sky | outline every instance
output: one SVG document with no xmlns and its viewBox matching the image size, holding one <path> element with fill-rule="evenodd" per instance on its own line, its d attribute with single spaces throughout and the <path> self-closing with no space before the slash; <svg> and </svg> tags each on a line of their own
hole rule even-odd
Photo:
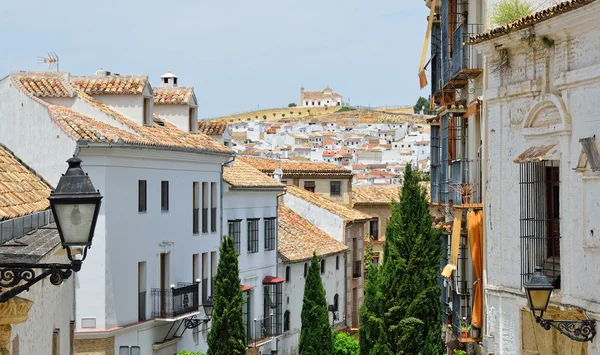
<svg viewBox="0 0 600 355">
<path fill-rule="evenodd" d="M 179 85 L 193 85 L 199 104 L 199 118 L 209 118 L 257 109 L 283 107 L 292 102 L 299 103 L 300 86 L 309 91 L 321 90 L 328 85 L 353 105 L 387 106 L 414 105 L 419 95 L 428 97 L 428 89 L 419 89 L 417 73 L 427 22 L 428 9 L 422 0 L 302 0 L 196 0 L 154 1 L 113 0 L 93 1 L 69 0 L 44 1 L 34 0 L 0 0 L 0 37 L 2 44 L 0 58 L 0 78 L 8 75 L 11 70 L 48 70 L 47 64 L 38 63 L 38 57 L 55 51 L 60 59 L 60 70 L 76 75 L 91 75 L 99 68 L 122 74 L 148 74 L 153 85 L 159 85 L 161 75 L 170 70 L 179 77 Z"/>
</svg>

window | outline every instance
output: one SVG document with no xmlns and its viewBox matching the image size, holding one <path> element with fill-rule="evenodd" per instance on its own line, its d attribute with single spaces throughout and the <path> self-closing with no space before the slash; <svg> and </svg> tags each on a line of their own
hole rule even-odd
<svg viewBox="0 0 600 355">
<path fill-rule="evenodd" d="M 215 277 L 217 269 L 217 262 L 218 264 L 217 257 L 217 252 L 212 250 L 211 255 L 211 267 L 210 276 L 211 278 L 210 283 L 211 287 L 210 296 L 213 297 L 214 295 L 215 281 Z"/>
<path fill-rule="evenodd" d="M 145 180 L 139 180 L 138 183 L 138 212 L 146 212 L 147 208 L 147 181 Z"/>
<path fill-rule="evenodd" d="M 208 183 L 206 182 L 202 182 L 202 233 L 208 233 Z"/>
<path fill-rule="evenodd" d="M 216 202 L 217 196 L 217 183 L 215 182 L 211 182 L 211 232 L 217 232 L 217 200 Z"/>
<path fill-rule="evenodd" d="M 199 182 L 193 182 L 193 234 L 199 234 Z"/>
<path fill-rule="evenodd" d="M 286 282 L 290 282 L 291 280 L 291 268 L 290 266 L 286 266 L 286 272 L 285 276 Z"/>
<path fill-rule="evenodd" d="M 289 310 L 285 310 L 287 311 L 284 314 L 284 331 L 289 331 L 290 329 L 290 314 Z"/>
<path fill-rule="evenodd" d="M 152 126 L 153 125 L 152 104 L 153 98 L 145 97 L 143 99 L 143 113 L 144 125 L 148 126 Z"/>
<path fill-rule="evenodd" d="M 379 235 L 378 228 L 379 221 L 377 217 L 376 217 L 371 220 L 370 223 L 369 227 L 370 233 L 371 237 L 372 235 L 373 240 L 377 240 L 379 239 Z"/>
<path fill-rule="evenodd" d="M 556 289 L 560 289 L 561 281 L 560 262 L 560 175 L 558 161 L 535 161 L 520 164 L 520 229 L 522 284 L 527 281 L 534 271 L 536 266 L 541 266 L 544 273 Z"/>
<path fill-rule="evenodd" d="M 334 299 L 334 307 L 335 311 L 338 311 L 339 309 L 339 295 L 337 294 L 335 294 Z"/>
<path fill-rule="evenodd" d="M 199 254 L 193 254 L 192 257 L 192 283 L 194 283 L 198 281 L 202 281 L 199 278 L 200 265 L 199 258 Z"/>
<path fill-rule="evenodd" d="M 325 272 L 325 266 L 326 264 L 325 259 L 322 259 L 320 263 L 321 273 L 322 274 L 326 273 Z"/>
<path fill-rule="evenodd" d="M 241 234 L 241 220 L 229 220 L 228 223 L 228 230 L 229 236 L 231 236 L 233 240 L 235 249 L 238 255 L 240 254 Z"/>
<path fill-rule="evenodd" d="M 164 211 L 168 211 L 169 209 L 169 182 L 167 181 L 162 181 L 161 184 L 161 210 Z"/>
<path fill-rule="evenodd" d="M 244 298 L 243 313 L 243 318 L 246 332 L 246 336 L 247 344 L 252 338 L 252 327 L 251 296 L 251 290 L 243 291 Z"/>
<path fill-rule="evenodd" d="M 146 261 L 142 262 L 138 262 L 138 321 L 142 321 L 146 320 Z"/>
<path fill-rule="evenodd" d="M 340 255 L 336 256 L 336 270 L 339 270 L 340 262 L 339 256 Z"/>
<path fill-rule="evenodd" d="M 202 303 L 204 304 L 208 297 L 208 265 L 209 260 L 208 262 L 209 256 L 208 258 L 208 253 L 202 253 L 202 282 L 201 280 L 202 288 Z"/>
<path fill-rule="evenodd" d="M 315 182 L 313 181 L 305 181 L 304 184 L 304 189 L 308 191 L 313 192 L 315 191 Z"/>
<path fill-rule="evenodd" d="M 189 132 L 193 132 L 193 133 L 197 132 L 198 128 L 198 119 L 197 121 L 196 110 L 198 109 L 190 107 L 189 110 Z"/>
<path fill-rule="evenodd" d="M 282 283 L 275 284 L 264 284 L 264 291 L 263 308 L 265 312 L 265 321 L 263 326 L 266 333 L 263 335 L 270 336 L 277 335 L 282 333 L 283 314 L 282 309 Z M 261 336 L 263 339 L 265 336 Z"/>
<path fill-rule="evenodd" d="M 52 355 L 60 355 L 60 329 L 54 329 L 53 333 L 52 342 Z"/>
<path fill-rule="evenodd" d="M 264 219 L 264 234 L 265 250 L 269 251 L 275 249 L 276 239 L 276 218 L 268 218 Z"/>
<path fill-rule="evenodd" d="M 306 263 L 304 263 L 304 277 L 306 278 L 308 270 L 308 264 Z"/>
<path fill-rule="evenodd" d="M 330 194 L 333 195 L 341 195 L 341 182 L 339 181 L 331 181 L 330 184 Z"/>
<path fill-rule="evenodd" d="M 281 183 L 285 185 L 287 185 L 287 180 L 282 180 Z"/>
<path fill-rule="evenodd" d="M 259 219 L 249 219 L 247 222 L 248 231 L 247 236 L 248 234 L 248 253 L 254 253 L 258 252 L 259 246 Z"/>
</svg>

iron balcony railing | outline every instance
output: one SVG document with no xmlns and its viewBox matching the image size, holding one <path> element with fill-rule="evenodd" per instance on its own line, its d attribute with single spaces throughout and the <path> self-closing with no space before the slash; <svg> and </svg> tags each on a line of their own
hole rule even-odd
<svg viewBox="0 0 600 355">
<path fill-rule="evenodd" d="M 199 210 L 198 208 L 194 208 L 193 211 L 193 234 L 198 234 L 199 232 Z"/>
<path fill-rule="evenodd" d="M 190 285 L 167 289 L 152 288 L 151 292 L 153 303 L 153 307 L 152 318 L 174 318 L 186 314 L 196 312 L 200 308 L 199 295 L 199 284 L 195 283 Z"/>
<path fill-rule="evenodd" d="M 253 338 L 248 341 L 248 346 L 252 347 L 261 342 L 262 340 L 282 334 L 283 330 L 281 321 L 274 314 L 266 317 L 262 316 L 258 318 L 253 320 L 251 336 Z"/>
<path fill-rule="evenodd" d="M 464 159 L 453 161 L 451 167 L 452 172 L 448 182 L 449 203 L 456 205 L 478 204 L 482 203 L 481 194 L 481 161 L 477 159 L 472 160 Z"/>
<path fill-rule="evenodd" d="M 353 266 L 353 278 L 360 278 L 362 275 L 362 261 L 360 260 L 355 260 Z"/>
<path fill-rule="evenodd" d="M 465 44 L 471 36 L 472 37 L 483 32 L 483 24 L 459 24 L 453 35 L 453 39 L 452 50 L 453 54 L 450 60 L 450 68 L 451 72 L 449 78 L 455 78 L 462 70 L 483 69 L 483 57 L 481 53 L 477 53 L 473 47 Z"/>
<path fill-rule="evenodd" d="M 471 298 L 470 293 L 466 293 L 460 294 L 453 292 L 452 303 L 452 329 L 454 333 L 457 337 L 461 338 L 463 337 L 461 333 L 465 326 L 469 326 L 471 323 Z M 467 333 L 467 338 L 470 337 Z"/>
<path fill-rule="evenodd" d="M 208 208 L 202 208 L 202 233 L 208 233 Z"/>
</svg>

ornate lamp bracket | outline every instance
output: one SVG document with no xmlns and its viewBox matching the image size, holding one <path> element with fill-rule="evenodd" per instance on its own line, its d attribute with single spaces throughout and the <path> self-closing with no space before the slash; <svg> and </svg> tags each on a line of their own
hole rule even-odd
<svg viewBox="0 0 600 355">
<path fill-rule="evenodd" d="M 186 318 L 184 322 L 184 325 L 186 329 L 194 329 L 198 327 L 203 324 L 207 324 L 210 320 L 211 319 L 207 317 L 204 319 L 199 319 L 195 317 L 197 316 L 191 316 L 193 317 Z"/>
<path fill-rule="evenodd" d="M 537 316 L 535 321 L 540 324 L 544 329 L 549 330 L 553 328 L 573 340 L 580 342 L 588 342 L 593 340 L 596 334 L 595 324 L 595 320 L 548 320 Z"/>
</svg>

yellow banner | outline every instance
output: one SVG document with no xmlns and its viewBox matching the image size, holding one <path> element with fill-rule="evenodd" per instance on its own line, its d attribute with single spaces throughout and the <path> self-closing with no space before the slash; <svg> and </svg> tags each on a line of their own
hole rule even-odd
<svg viewBox="0 0 600 355">
<path fill-rule="evenodd" d="M 455 213 L 453 227 L 452 231 L 451 246 L 451 251 L 450 255 L 449 262 L 442 271 L 442 276 L 449 278 L 457 267 L 459 249 L 460 241 L 460 235 L 462 220 L 462 209 L 455 209 Z"/>
<path fill-rule="evenodd" d="M 434 16 L 437 0 L 432 0 L 426 33 L 420 62 L 418 74 L 420 83 L 420 88 L 424 88 L 427 84 L 426 76 L 424 70 L 425 60 L 427 55 L 427 51 L 429 44 Z"/>
</svg>

